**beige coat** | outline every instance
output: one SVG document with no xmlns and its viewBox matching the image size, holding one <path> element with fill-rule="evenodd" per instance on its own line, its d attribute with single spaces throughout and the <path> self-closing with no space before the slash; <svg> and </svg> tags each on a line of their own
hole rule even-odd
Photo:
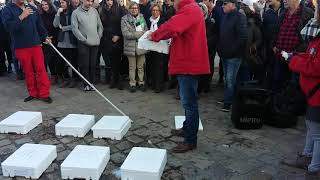
<svg viewBox="0 0 320 180">
<path fill-rule="evenodd" d="M 123 16 L 121 20 L 121 28 L 124 40 L 124 54 L 128 56 L 142 55 L 146 53 L 147 51 L 140 49 L 136 48 L 138 47 L 138 40 L 148 29 L 146 22 L 142 14 L 138 14 L 137 18 L 132 17 L 130 14 L 126 14 L 128 15 Z M 143 23 L 143 31 L 141 32 L 136 31 L 135 25 L 136 19 L 140 19 Z"/>
</svg>

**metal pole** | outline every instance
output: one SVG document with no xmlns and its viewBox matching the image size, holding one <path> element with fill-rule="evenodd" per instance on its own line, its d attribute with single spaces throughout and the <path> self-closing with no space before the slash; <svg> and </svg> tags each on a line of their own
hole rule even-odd
<svg viewBox="0 0 320 180">
<path fill-rule="evenodd" d="M 51 42 L 47 41 L 50 45 L 62 58 L 80 77 L 91 87 L 107 102 L 112 106 L 121 114 L 124 116 L 128 116 L 123 112 L 116 106 L 107 98 L 97 89 L 96 89 L 94 85 L 89 82 L 79 71 L 78 73 L 78 70 L 72 66 L 72 65 L 60 52 Z"/>
</svg>

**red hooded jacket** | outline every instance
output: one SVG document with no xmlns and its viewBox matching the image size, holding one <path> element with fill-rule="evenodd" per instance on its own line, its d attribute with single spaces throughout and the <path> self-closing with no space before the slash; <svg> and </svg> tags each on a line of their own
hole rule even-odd
<svg viewBox="0 0 320 180">
<path fill-rule="evenodd" d="M 161 40 L 172 38 L 170 53 L 169 70 L 169 75 L 182 74 L 188 74 L 192 75 L 205 74 L 209 74 L 210 72 L 206 34 L 206 29 L 205 25 L 204 16 L 201 10 L 194 0 L 181 0 L 178 5 L 178 9 L 175 16 L 171 17 L 167 22 L 160 26 L 158 30 L 154 32 L 151 36 L 152 40 L 157 42 Z"/>
<path fill-rule="evenodd" d="M 320 83 L 320 37 L 317 37 L 310 42 L 308 47 L 306 53 L 300 53 L 297 55 L 292 57 L 292 58 L 289 64 L 290 69 L 295 72 L 300 73 L 300 84 L 303 92 L 307 95 L 316 85 Z M 318 90 L 312 97 L 308 99 L 308 104 L 311 106 L 320 106 L 320 90 Z"/>
</svg>

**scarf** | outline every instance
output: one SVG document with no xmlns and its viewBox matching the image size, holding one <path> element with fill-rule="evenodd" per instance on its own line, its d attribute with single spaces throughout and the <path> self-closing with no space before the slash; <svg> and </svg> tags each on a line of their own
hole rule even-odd
<svg viewBox="0 0 320 180">
<path fill-rule="evenodd" d="M 157 30 L 158 29 L 158 25 L 157 24 L 160 18 L 160 15 L 157 19 L 153 19 L 152 15 L 150 18 L 151 25 L 150 28 L 151 33 L 152 32 L 153 32 Z"/>
<path fill-rule="evenodd" d="M 319 34 L 320 30 L 320 24 L 317 20 L 316 18 L 311 18 L 313 19 L 310 19 L 308 23 L 306 25 L 301 31 L 301 35 L 303 39 L 304 40 L 308 42 L 310 41 Z"/>
</svg>

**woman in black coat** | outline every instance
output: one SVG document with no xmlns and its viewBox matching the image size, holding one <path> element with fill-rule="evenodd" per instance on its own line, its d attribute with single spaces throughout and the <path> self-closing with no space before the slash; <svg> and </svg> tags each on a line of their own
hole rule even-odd
<svg viewBox="0 0 320 180">
<path fill-rule="evenodd" d="M 164 85 L 165 69 L 165 65 L 166 61 L 165 60 L 166 56 L 165 54 L 153 51 L 149 51 L 149 60 L 151 64 L 151 82 L 152 88 L 156 93 L 160 93 L 163 89 Z M 150 22 L 150 31 L 153 32 L 157 30 L 165 21 L 166 19 L 163 17 L 161 15 L 162 10 L 160 5 L 156 3 L 152 4 L 150 9 L 151 11 L 152 16 L 148 19 L 145 20 Z"/>
<path fill-rule="evenodd" d="M 124 9 L 120 7 L 116 0 L 104 0 L 101 4 L 99 8 L 99 12 L 100 16 L 104 29 L 103 36 L 100 43 L 101 47 L 102 55 L 106 65 L 109 59 L 111 66 L 112 77 L 111 79 L 110 88 L 114 88 L 116 87 L 121 90 L 123 89 L 122 82 L 121 84 L 120 78 L 121 60 L 123 48 L 123 41 L 121 29 L 121 19 L 126 13 Z"/>
<path fill-rule="evenodd" d="M 201 75 L 199 81 L 198 89 L 198 93 L 201 93 L 202 91 L 206 93 L 210 91 L 210 85 L 211 83 L 214 70 L 214 61 L 216 50 L 216 46 L 218 39 L 218 27 L 216 22 L 215 24 L 215 20 L 210 18 L 208 15 L 208 10 L 207 6 L 203 3 L 199 3 L 199 5 L 202 10 L 204 14 L 205 21 L 206 27 L 206 33 L 208 50 L 210 65 L 210 74 L 205 75 Z"/>
<path fill-rule="evenodd" d="M 56 11 L 52 4 L 50 0 L 42 0 L 41 5 L 40 14 L 44 25 L 48 32 L 48 36 L 51 40 L 51 41 L 55 46 L 57 43 L 57 37 L 58 29 L 53 26 L 53 22 L 55 17 Z M 43 48 L 42 46 L 44 57 L 46 70 L 49 65 L 50 75 L 51 73 L 50 81 L 51 85 L 57 84 L 56 83 L 57 79 L 56 64 L 56 57 L 57 59 L 56 53 L 51 46 L 47 44 L 43 44 Z"/>
<path fill-rule="evenodd" d="M 71 21 L 71 15 L 73 10 L 71 4 L 70 0 L 60 0 L 60 8 L 58 9 L 53 22 L 53 25 L 55 28 L 59 28 L 58 36 L 57 41 L 58 41 L 57 48 L 58 46 L 60 52 L 67 58 L 76 69 L 78 69 L 77 48 L 77 40 L 73 34 L 72 32 Z M 73 71 L 72 72 L 72 79 L 70 79 L 70 77 L 68 73 L 68 68 L 62 58 L 57 58 L 58 62 L 57 73 L 59 77 L 59 78 L 64 83 L 60 83 L 60 87 L 62 88 L 67 87 L 72 88 L 76 87 L 79 80 L 79 76 Z"/>
</svg>

